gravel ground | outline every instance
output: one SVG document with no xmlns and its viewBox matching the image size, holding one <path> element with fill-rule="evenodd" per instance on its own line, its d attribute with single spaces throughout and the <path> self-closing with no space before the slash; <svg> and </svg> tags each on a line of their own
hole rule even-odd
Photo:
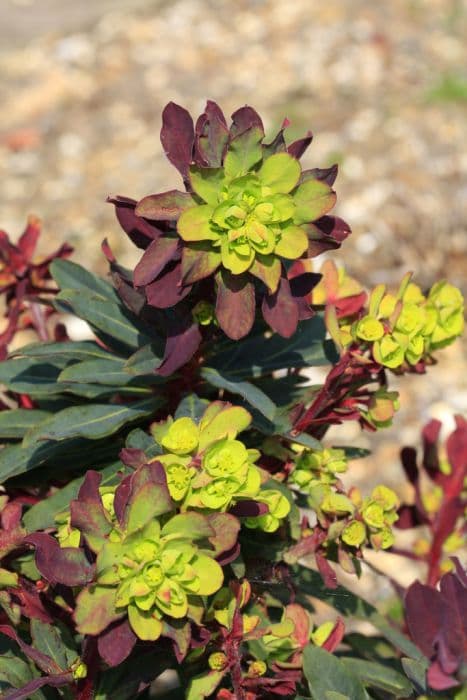
<svg viewBox="0 0 467 700">
<path fill-rule="evenodd" d="M 0 226 L 18 236 L 28 212 L 42 216 L 46 233 L 42 249 L 66 239 L 77 248 L 77 259 L 104 270 L 98 244 L 106 235 L 122 260 L 131 265 L 136 253 L 120 233 L 105 199 L 110 192 L 139 197 L 152 192 L 180 185 L 176 171 L 165 161 L 158 138 L 161 109 L 171 99 L 199 114 L 207 97 L 217 100 L 228 113 L 244 103 L 253 104 L 263 116 L 271 134 L 285 115 L 292 121 L 292 137 L 311 127 L 316 138 L 304 161 L 309 167 L 340 163 L 337 212 L 351 223 L 354 233 L 337 257 L 367 286 L 381 281 L 396 284 L 405 270 L 412 269 L 423 286 L 444 275 L 467 291 L 467 6 L 466 0 L 393 0 L 389 3 L 366 0 L 295 0 L 286 4 L 283 0 L 93 0 L 2 0 L 0 11 L 0 130 Z M 376 448 L 372 473 L 396 485 L 400 482 L 396 438 L 409 443 L 416 441 L 421 423 L 433 415 L 449 422 L 451 411 L 467 412 L 466 344 L 459 343 L 445 352 L 427 377 L 411 377 L 399 382 L 403 405 L 393 428 L 375 437 L 361 436 L 353 424 L 336 433 L 342 442 L 353 441 Z M 353 474 L 361 481 L 373 481 L 366 463 L 355 463 Z"/>
</svg>

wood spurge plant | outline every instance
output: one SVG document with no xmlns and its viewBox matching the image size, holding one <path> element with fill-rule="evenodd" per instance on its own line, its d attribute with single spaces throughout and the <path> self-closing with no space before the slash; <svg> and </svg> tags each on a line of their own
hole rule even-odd
<svg viewBox="0 0 467 700">
<path fill-rule="evenodd" d="M 390 388 L 390 374 L 425 374 L 440 352 L 463 332 L 462 292 L 443 279 L 424 292 L 407 273 L 397 290 L 379 284 L 370 292 L 328 258 L 317 272 L 311 258 L 339 247 L 350 233 L 347 223 L 332 214 L 337 167 L 302 169 L 299 159 L 312 141 L 311 134 L 289 144 L 285 138 L 288 120 L 267 143 L 261 118 L 250 106 L 237 109 L 229 126 L 219 106 L 210 101 L 195 124 L 186 110 L 172 102 L 164 109 L 161 139 L 166 155 L 182 176 L 184 188 L 137 198 L 110 196 L 119 224 L 143 255 L 133 271 L 122 266 L 104 240 L 110 275 L 104 279 L 71 261 L 68 245 L 38 263 L 31 261 L 41 225 L 32 216 L 17 246 L 0 233 L 0 289 L 5 299 L 6 330 L 1 334 L 0 461 L 0 687 L 3 698 L 129 700 L 136 698 L 247 700 L 287 697 L 313 700 L 465 697 L 467 578 L 459 557 L 465 542 L 467 421 L 460 416 L 444 447 L 438 445 L 441 423 L 432 420 L 423 430 L 421 462 L 412 447 L 402 449 L 402 465 L 414 495 L 410 503 L 385 484 L 352 486 L 352 459 L 368 456 L 367 450 L 326 440 L 329 427 L 351 420 L 372 432 L 390 426 L 399 406 L 398 393 Z M 406 589 L 380 571 L 381 581 L 394 585 L 382 611 L 338 583 L 341 571 L 365 578 L 365 558 L 371 548 L 383 562 L 387 552 L 421 563 L 426 577 Z M 66 329 L 70 314 L 89 325 L 87 340 L 73 340 Z M 310 384 L 308 367 L 328 367 L 323 385 Z M 35 332 L 37 341 L 22 346 L 17 331 Z M 412 547 L 399 533 L 413 528 Z"/>
</svg>

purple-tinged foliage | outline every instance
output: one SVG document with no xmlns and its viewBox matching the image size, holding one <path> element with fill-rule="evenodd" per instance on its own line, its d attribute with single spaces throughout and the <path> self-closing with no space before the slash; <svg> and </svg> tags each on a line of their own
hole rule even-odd
<svg viewBox="0 0 467 700">
<path fill-rule="evenodd" d="M 400 518 L 397 526 L 402 529 L 409 529 L 424 525 L 430 530 L 430 541 L 426 540 L 421 541 L 426 545 L 414 554 L 428 565 L 427 583 L 432 586 L 436 585 L 445 566 L 451 567 L 448 555 L 461 547 L 465 529 L 463 517 L 467 503 L 465 492 L 465 480 L 467 476 L 467 421 L 461 416 L 456 416 L 456 428 L 449 436 L 446 442 L 446 460 L 439 456 L 438 445 L 441 423 L 433 418 L 422 431 L 423 451 L 421 465 L 418 466 L 416 449 L 409 447 L 402 448 L 401 456 L 402 464 L 407 477 L 415 491 L 415 504 L 402 506 L 400 510 Z M 422 485 L 422 473 L 429 478 L 431 485 L 428 489 Z M 453 539 L 451 535 L 458 533 Z"/>
<path fill-rule="evenodd" d="M 409 588 L 405 596 L 405 616 L 411 638 L 430 661 L 427 677 L 430 687 L 436 690 L 445 690 L 465 681 L 463 666 L 467 657 L 467 587 L 461 576 L 455 573 L 448 573 L 441 578 L 439 590 L 415 581 Z"/>
<path fill-rule="evenodd" d="M 263 143 L 264 129 L 261 118 L 252 107 L 242 107 L 233 114 L 230 129 L 221 110 L 214 102 L 208 101 L 204 112 L 198 119 L 194 129 L 192 119 L 184 108 L 171 103 L 164 109 L 161 139 L 167 157 L 182 175 L 187 192 L 172 191 L 145 197 L 137 203 L 125 197 L 113 197 L 108 200 L 116 205 L 118 220 L 136 245 L 147 249 L 135 270 L 134 287 L 144 291 L 149 305 L 159 309 L 168 309 L 179 305 L 187 297 L 186 314 L 197 304 L 201 290 L 195 284 L 203 282 L 202 295 L 214 304 L 219 325 L 229 337 L 236 340 L 248 334 L 253 326 L 257 307 L 261 308 L 265 320 L 272 329 L 284 337 L 289 337 L 295 332 L 299 319 L 307 318 L 307 295 L 295 296 L 290 294 L 286 261 L 313 256 L 327 249 L 338 247 L 351 230 L 342 220 L 326 215 L 336 199 L 331 187 L 337 173 L 337 167 L 304 171 L 298 184 L 299 165 L 294 166 L 312 141 L 311 133 L 287 146 L 284 137 L 287 121 L 270 144 Z M 264 204 L 257 224 L 252 222 L 251 235 L 257 250 L 256 259 L 252 251 L 248 264 L 241 260 L 243 249 L 233 247 L 237 234 L 229 234 L 231 250 L 217 244 L 218 233 L 211 235 L 205 227 L 204 201 L 211 205 L 231 196 L 234 208 L 252 195 L 235 191 L 236 182 L 249 177 L 254 185 L 264 169 L 263 199 L 271 193 L 293 190 L 296 198 L 297 214 L 292 225 L 292 198 L 287 194 L 272 194 L 278 206 L 286 207 L 282 214 L 278 210 L 272 222 L 286 221 L 276 225 L 277 258 L 270 254 L 275 244 L 265 242 L 266 230 L 264 222 L 275 204 Z M 273 170 L 271 157 L 280 155 L 284 160 L 280 167 L 297 169 L 297 178 Z M 225 171 L 227 183 L 234 182 L 234 195 L 225 194 L 225 187 L 217 200 L 216 187 L 221 191 Z M 213 214 L 218 226 L 220 214 Z M 190 224 L 184 214 L 190 214 Z M 304 227 L 300 234 L 298 224 Z M 229 221 L 225 227 L 234 225 Z"/>
</svg>

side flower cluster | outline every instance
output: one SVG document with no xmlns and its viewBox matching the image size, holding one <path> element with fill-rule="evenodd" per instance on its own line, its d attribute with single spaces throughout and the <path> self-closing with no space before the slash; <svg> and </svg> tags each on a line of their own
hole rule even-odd
<svg viewBox="0 0 467 700">
<path fill-rule="evenodd" d="M 385 285 L 378 285 L 371 293 L 367 304 L 366 299 L 343 273 L 338 272 L 334 266 L 327 265 L 323 270 L 323 278 L 312 294 L 312 303 L 326 305 L 329 330 L 339 345 L 349 348 L 359 346 L 369 350 L 372 358 L 379 365 L 395 370 L 406 370 L 430 361 L 433 352 L 450 344 L 464 331 L 464 299 L 459 289 L 445 281 L 438 281 L 425 296 L 419 287 L 411 281 L 411 274 L 406 275 L 396 293 L 388 292 Z"/>
<path fill-rule="evenodd" d="M 375 487 L 370 496 L 364 499 L 357 488 L 353 488 L 347 494 L 338 476 L 347 471 L 348 465 L 343 449 L 326 449 L 321 451 L 305 451 L 296 459 L 287 482 L 296 487 L 307 496 L 308 505 L 316 512 L 319 525 L 325 533 L 323 541 L 328 544 L 338 541 L 356 549 L 370 545 L 376 549 L 386 549 L 392 546 L 395 539 L 391 529 L 398 517 L 397 512 L 399 501 L 395 492 L 383 485 Z"/>
</svg>

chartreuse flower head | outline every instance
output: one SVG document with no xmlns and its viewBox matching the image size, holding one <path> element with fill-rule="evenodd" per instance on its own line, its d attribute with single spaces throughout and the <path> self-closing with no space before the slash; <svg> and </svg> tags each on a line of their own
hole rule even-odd
<svg viewBox="0 0 467 700">
<path fill-rule="evenodd" d="M 277 153 L 263 159 L 263 154 L 260 142 L 252 143 L 251 139 L 242 144 L 237 142 L 227 153 L 223 168 L 207 170 L 194 165 L 190 169 L 190 181 L 195 194 L 202 201 L 183 211 L 178 221 L 177 231 L 186 243 L 208 242 L 213 252 L 218 255 L 220 264 L 234 274 L 238 275 L 249 270 L 264 277 L 264 273 L 260 272 L 260 264 L 268 267 L 267 283 L 273 293 L 277 289 L 281 271 L 279 258 L 296 260 L 305 253 L 308 247 L 308 235 L 302 225 L 317 218 L 316 214 L 323 213 L 335 202 L 328 185 L 311 179 L 300 184 L 301 168 L 298 160 L 286 152 Z M 329 203 L 323 207 L 318 199 L 326 195 Z"/>
<path fill-rule="evenodd" d="M 157 222 L 157 236 L 135 270 L 134 285 L 145 289 L 148 303 L 159 308 L 169 308 L 188 295 L 195 283 L 208 278 L 216 280 L 212 287 L 216 294 L 215 319 L 226 334 L 235 339 L 245 336 L 251 329 L 255 317 L 256 299 L 260 302 L 265 320 L 275 331 L 288 338 L 294 331 L 300 318 L 309 318 L 311 312 L 307 298 L 315 282 L 311 274 L 297 282 L 289 272 L 290 262 L 306 257 L 310 258 L 329 248 L 336 248 L 351 231 L 344 221 L 333 217 L 322 218 L 333 208 L 336 198 L 332 185 L 337 174 L 337 166 L 322 171 L 302 170 L 298 160 L 311 142 L 311 135 L 287 145 L 284 138 L 285 123 L 272 143 L 264 143 L 265 131 L 260 117 L 251 107 L 245 106 L 233 113 L 230 128 L 218 105 L 209 101 L 195 128 L 188 111 L 172 103 L 164 109 L 161 139 L 167 156 L 182 174 L 186 192 L 175 190 L 143 197 L 135 206 L 135 227 L 147 228 L 147 222 Z M 196 305 L 193 313 L 201 325 L 211 323 L 211 314 Z M 125 202 L 115 197 L 114 202 L 119 209 Z"/>
<path fill-rule="evenodd" d="M 221 587 L 223 580 L 222 568 L 213 558 L 198 548 L 193 541 L 213 534 L 207 522 L 200 527 L 199 515 L 174 515 L 162 529 L 158 520 L 152 520 L 141 530 L 122 537 L 120 542 L 107 542 L 99 553 L 96 564 L 97 585 L 106 588 L 113 587 L 115 594 L 113 604 L 116 612 L 127 612 L 131 627 L 140 639 L 154 640 L 161 636 L 163 615 L 178 619 L 186 617 L 189 612 L 189 596 L 209 596 Z"/>
<path fill-rule="evenodd" d="M 84 582 L 88 582 L 77 597 L 75 619 L 79 633 L 97 635 L 111 623 L 125 616 L 137 637 L 144 640 L 156 640 L 163 633 L 166 620 L 192 618 L 197 619 L 204 606 L 204 597 L 219 591 L 223 582 L 223 570 L 214 558 L 235 545 L 239 524 L 233 516 L 217 514 L 215 520 L 196 512 L 174 514 L 175 504 L 168 491 L 165 472 L 161 464 L 153 463 L 140 466 L 115 489 L 99 488 L 100 476 L 97 472 L 88 472 L 77 499 L 71 502 L 70 511 L 63 519 L 96 556 L 91 582 L 87 563 L 84 568 Z M 84 553 L 79 547 L 74 559 L 86 561 Z M 62 574 L 52 570 L 52 579 L 60 581 Z M 57 533 L 57 537 L 63 545 L 63 536 Z M 183 451 L 192 444 L 189 440 Z"/>
<path fill-rule="evenodd" d="M 209 405 L 198 423 L 187 417 L 182 417 L 152 426 L 152 434 L 163 450 L 163 454 L 154 458 L 164 466 L 170 494 L 182 511 L 197 510 L 205 512 L 226 511 L 242 500 L 254 500 L 267 506 L 267 511 L 256 519 L 248 520 L 249 527 L 259 527 L 269 532 L 275 531 L 290 509 L 289 503 L 279 492 L 272 489 L 264 490 L 261 486 L 265 478 L 255 463 L 261 454 L 257 450 L 247 449 L 243 442 L 237 439 L 237 435 L 251 424 L 251 416 L 245 409 L 220 402 L 216 402 Z"/>
<path fill-rule="evenodd" d="M 372 490 L 371 495 L 362 502 L 359 509 L 358 519 L 352 520 L 343 531 L 341 537 L 344 542 L 352 547 L 359 547 L 368 539 L 375 549 L 387 549 L 393 545 L 394 537 L 391 528 L 398 518 L 397 511 L 399 504 L 399 499 L 393 490 L 381 484 Z"/>
<path fill-rule="evenodd" d="M 338 478 L 337 475 L 346 472 L 348 466 L 344 450 L 331 448 L 320 451 L 304 450 L 295 461 L 295 467 L 290 476 L 290 482 L 296 485 L 303 491 L 308 492 L 312 489 L 320 485 L 335 484 Z"/>
<path fill-rule="evenodd" d="M 425 298 L 418 286 L 411 282 L 409 274 L 404 277 L 397 294 L 387 293 L 385 285 L 379 285 L 371 292 L 368 307 L 363 314 L 361 311 L 350 326 L 346 319 L 338 331 L 341 345 L 357 343 L 370 347 L 374 360 L 381 365 L 390 369 L 408 368 L 429 357 L 431 352 L 449 344 L 462 333 L 464 325 L 463 312 L 464 308 L 462 295 L 458 289 L 444 281 L 436 283 Z"/>
</svg>

